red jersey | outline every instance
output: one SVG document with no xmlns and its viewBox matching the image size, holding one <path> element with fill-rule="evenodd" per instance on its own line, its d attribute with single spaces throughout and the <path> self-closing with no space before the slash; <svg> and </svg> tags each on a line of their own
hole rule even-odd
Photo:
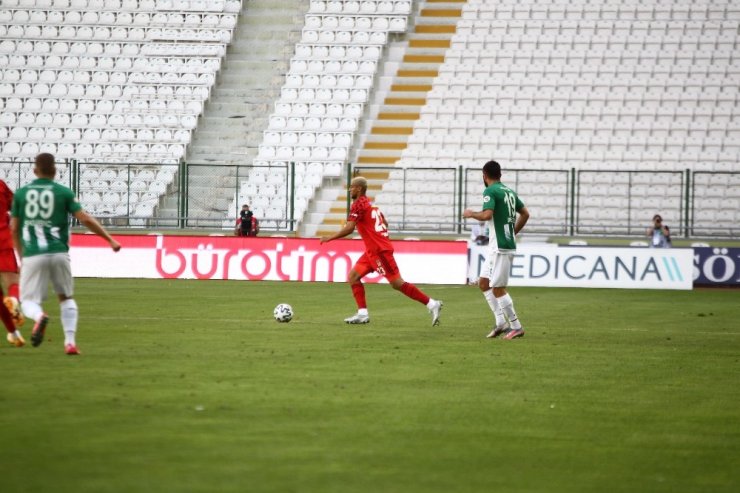
<svg viewBox="0 0 740 493">
<path fill-rule="evenodd" d="M 4 181 L 0 179 L 0 250 L 7 249 L 13 249 L 13 245 L 12 238 L 9 227 L 9 213 L 13 199 L 13 193 Z"/>
<path fill-rule="evenodd" d="M 393 247 L 389 237 L 383 214 L 377 207 L 372 205 L 366 196 L 361 196 L 353 202 L 350 209 L 348 220 L 356 223 L 357 229 L 365 244 L 367 253 L 375 253 L 383 251 L 393 251 Z"/>
</svg>

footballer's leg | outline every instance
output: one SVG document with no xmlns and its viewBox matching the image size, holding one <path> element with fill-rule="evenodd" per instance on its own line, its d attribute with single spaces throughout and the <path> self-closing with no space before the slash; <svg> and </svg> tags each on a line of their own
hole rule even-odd
<svg viewBox="0 0 740 493">
<path fill-rule="evenodd" d="M 491 281 L 493 287 L 493 293 L 498 304 L 504 315 L 508 320 L 511 330 L 505 332 L 504 339 L 512 339 L 524 336 L 524 331 L 514 308 L 512 299 L 505 288 L 508 284 L 512 255 L 507 253 L 498 253 L 494 269 L 494 276 Z"/>
<path fill-rule="evenodd" d="M 78 321 L 78 308 L 76 302 L 73 297 L 73 280 L 71 272 L 70 260 L 68 254 L 55 254 L 51 268 L 51 281 L 54 289 L 58 296 L 60 305 L 60 316 L 65 337 L 64 344 L 65 353 L 68 355 L 78 355 L 79 351 L 76 344 L 76 336 Z"/>
<path fill-rule="evenodd" d="M 31 342 L 34 347 L 38 346 L 43 342 L 45 331 L 49 321 L 49 317 L 44 312 L 41 305 L 46 296 L 49 274 L 46 265 L 48 256 L 44 255 L 24 258 L 24 264 L 22 269 L 20 282 L 21 308 L 25 316 L 34 321 L 34 325 L 31 337 Z"/>
<path fill-rule="evenodd" d="M 497 300 L 509 321 L 511 326 L 511 330 L 507 331 L 504 336 L 505 339 L 514 339 L 524 336 L 524 330 L 520 321 L 519 320 L 513 305 L 513 301 L 511 297 L 508 293 L 505 288 L 493 288 L 497 295 Z"/>
<path fill-rule="evenodd" d="M 479 280 L 479 287 L 485 298 L 495 318 L 495 325 L 486 337 L 491 338 L 495 338 L 506 332 L 510 328 L 508 324 L 501 308 L 496 299 L 490 280 L 495 274 L 495 267 L 498 254 L 494 251 L 489 251 L 486 261 L 483 266 Z"/>
<path fill-rule="evenodd" d="M 20 309 L 19 298 L 20 300 L 19 289 L 19 271 L 14 249 L 0 250 L 0 278 L 2 281 L 3 292 L 7 293 L 3 300 L 4 303 L 12 315 L 15 326 L 20 327 L 24 324 L 25 319 Z"/>
<path fill-rule="evenodd" d="M 362 256 L 348 274 L 348 281 L 351 287 L 352 291 L 358 310 L 355 314 L 345 319 L 345 323 L 352 324 L 368 324 L 370 320 L 367 306 L 364 286 L 361 280 L 363 276 L 372 271 L 369 265 L 367 258 L 364 254 Z"/>
<path fill-rule="evenodd" d="M 406 296 L 426 306 L 432 316 L 432 326 L 437 326 L 440 322 L 440 315 L 443 305 L 442 301 L 433 299 L 417 288 L 414 284 L 406 282 L 402 279 L 401 275 L 392 253 L 386 252 L 381 252 L 378 261 L 386 278 L 394 289 L 398 290 Z"/>
<path fill-rule="evenodd" d="M 64 346 L 66 355 L 75 355 L 79 354 L 76 344 L 76 335 L 78 319 L 78 308 L 76 302 L 73 298 L 62 295 L 59 295 L 60 303 L 60 316 L 65 336 Z"/>
<path fill-rule="evenodd" d="M 16 347 L 21 347 L 25 345 L 25 341 L 19 331 L 16 327 L 12 316 L 10 312 L 4 304 L 0 304 L 0 318 L 8 333 L 7 338 L 8 343 Z"/>
</svg>

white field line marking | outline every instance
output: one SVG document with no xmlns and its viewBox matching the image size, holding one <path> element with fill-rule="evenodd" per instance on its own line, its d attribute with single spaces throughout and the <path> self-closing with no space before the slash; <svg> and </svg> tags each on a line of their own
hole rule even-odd
<svg viewBox="0 0 740 493">
<path fill-rule="evenodd" d="M 135 317 L 127 316 L 126 321 L 136 322 L 137 321 L 163 321 L 172 320 L 172 317 L 149 317 L 141 316 Z M 659 332 L 656 330 L 645 329 L 639 328 L 616 328 L 606 327 L 597 330 L 632 332 Z M 740 336 L 740 332 L 720 332 L 698 331 L 691 331 L 690 334 L 716 335 L 721 336 L 727 335 Z M 225 318 L 208 318 L 209 323 L 210 322 L 244 323 L 244 318 L 235 319 Z M 114 320 L 121 321 L 122 317 L 106 316 L 84 316 L 83 320 Z M 177 321 L 192 322 L 202 322 L 204 318 L 177 318 Z M 542 329 L 529 329 L 534 333 Z M 556 330 L 551 328 L 545 327 L 546 330 Z M 303 320 L 305 323 L 309 320 Z M 271 317 L 268 321 L 272 321 Z M 666 332 L 662 332 L 664 335 Z"/>
</svg>

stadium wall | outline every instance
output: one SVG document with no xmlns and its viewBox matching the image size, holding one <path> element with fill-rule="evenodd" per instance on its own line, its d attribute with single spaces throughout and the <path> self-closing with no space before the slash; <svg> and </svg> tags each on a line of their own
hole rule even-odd
<svg viewBox="0 0 740 493">
<path fill-rule="evenodd" d="M 99 238 L 89 234 L 72 234 L 73 274 L 77 277 L 128 278 L 266 280 L 342 282 L 351 266 L 363 252 L 363 246 L 360 240 L 341 240 L 322 246 L 317 239 L 286 238 L 249 238 L 206 236 L 153 235 L 115 235 L 124 249 L 115 255 Z M 559 247 L 555 245 L 521 244 L 512 266 L 510 285 L 515 286 L 541 286 L 672 289 L 691 289 L 692 285 L 716 285 L 740 287 L 740 248 L 708 248 L 678 249 Z M 395 241 L 396 257 L 405 279 L 411 282 L 435 284 L 462 284 L 477 279 L 487 248 L 458 241 Z M 378 276 L 367 276 L 366 282 L 386 282 Z"/>
</svg>

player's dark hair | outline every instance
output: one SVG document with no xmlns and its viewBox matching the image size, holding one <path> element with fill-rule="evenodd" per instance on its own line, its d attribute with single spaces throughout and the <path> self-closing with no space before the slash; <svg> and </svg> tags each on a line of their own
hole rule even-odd
<svg viewBox="0 0 740 493">
<path fill-rule="evenodd" d="M 35 166 L 38 170 L 41 175 L 45 176 L 54 176 L 56 172 L 55 163 L 55 159 L 53 155 L 49 153 L 41 153 L 36 156 L 35 161 Z"/>
<path fill-rule="evenodd" d="M 499 163 L 494 160 L 487 162 L 483 167 L 483 171 L 486 176 L 491 179 L 500 180 L 501 176 L 501 167 Z"/>
</svg>

